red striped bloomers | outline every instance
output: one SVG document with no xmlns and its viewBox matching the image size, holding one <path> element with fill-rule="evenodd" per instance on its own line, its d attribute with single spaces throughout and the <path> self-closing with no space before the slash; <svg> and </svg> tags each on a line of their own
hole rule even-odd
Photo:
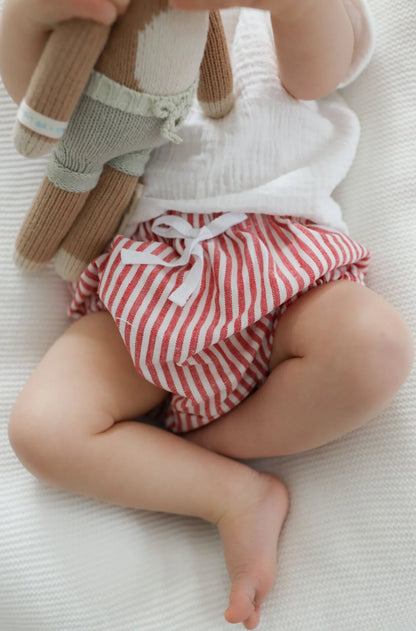
<svg viewBox="0 0 416 631">
<path fill-rule="evenodd" d="M 166 427 L 175 432 L 186 432 L 214 420 L 238 405 L 266 379 L 274 332 L 280 316 L 297 297 L 311 288 L 334 280 L 343 279 L 363 283 L 369 262 L 368 250 L 343 233 L 331 230 L 304 219 L 257 214 L 228 213 L 222 214 L 193 214 L 169 211 L 160 217 L 139 224 L 132 238 L 117 236 L 106 253 L 94 260 L 83 273 L 78 282 L 71 285 L 72 294 L 69 315 L 74 319 L 99 310 L 108 310 L 115 321 L 139 373 L 157 386 L 172 393 L 166 420 Z"/>
</svg>

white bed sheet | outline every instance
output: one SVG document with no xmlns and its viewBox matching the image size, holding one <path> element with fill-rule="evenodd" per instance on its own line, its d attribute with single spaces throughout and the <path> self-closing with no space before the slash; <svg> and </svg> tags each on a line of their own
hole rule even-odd
<svg viewBox="0 0 416 631">
<path fill-rule="evenodd" d="M 5 631 L 159 631 L 222 631 L 230 628 L 222 619 L 229 587 L 220 544 L 215 528 L 199 520 L 117 508 L 52 489 L 34 479 L 18 462 L 7 442 L 7 420 L 14 399 L 45 350 L 67 325 L 65 313 L 67 299 L 66 288 L 50 269 L 29 280 L 16 271 L 11 261 L 14 237 L 43 174 L 45 161 L 28 162 L 15 154 L 9 136 L 16 110 L 0 86 L 0 208 L 2 229 L 0 233 L 0 354 L 0 630 Z M 292 505 L 280 545 L 278 579 L 267 601 L 259 631 L 415 631 L 416 625 L 414 598 L 416 591 L 416 475 L 415 376 L 414 371 L 392 405 L 368 426 L 328 446 L 301 455 L 253 462 L 254 467 L 280 475 L 291 489 Z M 416 331 L 415 303 L 416 293 L 416 179 L 415 175 L 416 101 L 416 6 L 413 0 L 370 0 L 378 31 L 376 54 L 365 72 L 344 94 L 363 122 L 362 138 L 354 168 L 336 192 L 353 235 L 370 247 L 374 259 L 367 283 L 399 308 Z"/>
</svg>

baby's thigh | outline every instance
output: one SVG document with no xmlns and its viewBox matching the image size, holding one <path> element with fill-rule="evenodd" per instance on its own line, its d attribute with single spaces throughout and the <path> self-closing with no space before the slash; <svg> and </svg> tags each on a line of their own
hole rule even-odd
<svg viewBox="0 0 416 631">
<path fill-rule="evenodd" d="M 10 440 L 17 453 L 35 441 L 48 440 L 59 442 L 68 441 L 68 446 L 74 441 L 105 431 L 117 422 L 132 419 L 145 413 L 163 401 L 167 393 L 147 381 L 137 373 L 128 352 L 110 315 L 104 311 L 85 316 L 73 324 L 52 346 L 41 361 L 24 388 L 13 409 L 10 422 Z"/>
<path fill-rule="evenodd" d="M 412 361 L 413 346 L 409 329 L 401 314 L 381 296 L 361 284 L 347 280 L 336 280 L 311 289 L 296 300 L 282 315 L 276 328 L 270 362 L 270 369 L 275 368 L 281 362 L 294 357 L 316 357 L 323 362 L 327 361 L 332 370 L 341 364 L 335 358 L 342 358 L 341 367 L 353 366 L 356 360 L 364 373 L 366 370 L 366 364 L 376 357 L 385 367 L 387 360 L 402 367 L 405 373 Z"/>
</svg>

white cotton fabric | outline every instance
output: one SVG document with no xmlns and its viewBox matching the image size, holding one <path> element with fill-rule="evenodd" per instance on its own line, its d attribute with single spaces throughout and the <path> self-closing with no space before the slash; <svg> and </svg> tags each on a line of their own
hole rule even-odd
<svg viewBox="0 0 416 631">
<path fill-rule="evenodd" d="M 13 241 L 45 169 L 46 160 L 27 161 L 16 154 L 10 141 L 16 109 L 0 86 L 0 631 L 225 631 L 233 629 L 221 619 L 227 603 L 229 584 L 216 528 L 195 519 L 118 508 L 52 489 L 27 474 L 14 455 L 7 440 L 7 421 L 13 401 L 45 351 L 67 325 L 65 313 L 69 298 L 65 285 L 50 268 L 35 277 L 22 276 L 12 265 Z M 291 509 L 279 549 L 277 582 L 266 601 L 260 631 L 415 631 L 416 543 L 414 534 L 416 519 L 416 381 L 414 372 L 393 403 L 369 425 L 334 443 L 306 454 L 250 462 L 256 468 L 282 476 L 291 491 Z M 416 5 L 414 0 L 371 0 L 370 4 L 377 28 L 377 45 L 370 65 L 342 94 L 362 123 L 362 134 L 354 166 L 335 194 L 354 237 L 367 245 L 374 256 L 367 283 L 401 310 L 416 334 L 416 211 L 415 107 L 416 99 Z M 201 166 L 200 180 L 207 175 L 209 165 Z"/>
<path fill-rule="evenodd" d="M 264 11 L 249 9 L 234 9 L 222 12 L 233 69 L 235 101 L 234 109 L 222 120 L 207 120 L 196 100 L 180 135 L 184 142 L 179 145 L 166 145 L 154 151 L 146 172 L 144 195 L 139 202 L 131 224 L 155 217 L 169 209 L 194 213 L 227 212 L 231 211 L 304 217 L 333 228 L 346 230 L 339 205 L 330 196 L 349 170 L 355 154 L 360 132 L 358 119 L 339 94 L 335 93 L 320 101 L 299 101 L 291 97 L 282 87 L 279 77 L 270 15 Z M 361 73 L 368 63 L 374 48 L 374 31 L 368 8 L 362 0 L 343 0 L 353 25 L 355 40 L 354 54 L 348 75 L 341 85 L 346 86 Z"/>
</svg>

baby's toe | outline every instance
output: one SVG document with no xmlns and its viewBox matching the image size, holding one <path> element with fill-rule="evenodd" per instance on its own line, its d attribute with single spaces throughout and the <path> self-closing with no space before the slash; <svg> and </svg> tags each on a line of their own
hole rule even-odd
<svg viewBox="0 0 416 631">
<path fill-rule="evenodd" d="M 249 630 L 255 629 L 258 625 L 260 620 L 260 607 L 256 606 L 254 610 L 244 622 L 244 626 Z"/>
<path fill-rule="evenodd" d="M 247 584 L 242 584 L 234 583 L 231 592 L 230 597 L 229 606 L 225 612 L 225 618 L 228 622 L 233 623 L 243 622 L 247 620 L 254 611 L 254 590 L 247 591 Z"/>
</svg>

